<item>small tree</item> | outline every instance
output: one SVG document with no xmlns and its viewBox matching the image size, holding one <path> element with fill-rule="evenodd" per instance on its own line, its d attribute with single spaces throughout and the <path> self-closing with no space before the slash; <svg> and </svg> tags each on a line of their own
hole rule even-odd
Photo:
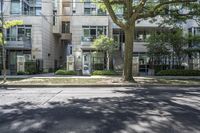
<svg viewBox="0 0 200 133">
<path fill-rule="evenodd" d="M 193 69 L 193 60 L 195 57 L 196 53 L 199 53 L 200 55 L 200 46 L 199 48 L 200 40 L 200 35 L 196 35 L 190 34 L 189 33 L 188 44 L 189 42 L 188 47 L 185 51 L 187 53 L 188 57 L 188 61 L 189 69 Z"/>
<path fill-rule="evenodd" d="M 173 53 L 175 56 L 177 60 L 176 62 L 177 62 L 178 69 L 179 68 L 181 68 L 181 65 L 183 61 L 186 54 L 185 51 L 186 47 L 188 44 L 188 35 L 184 35 L 183 31 L 180 29 L 173 29 L 175 30 L 171 30 L 173 31 L 169 33 L 166 37 L 170 38 L 169 39 L 168 41 L 169 45 L 173 51 Z"/>
<path fill-rule="evenodd" d="M 8 21 L 4 22 L 2 18 L 1 20 L 1 25 L 0 40 L 0 46 L 2 46 L 2 51 L 3 65 L 3 70 L 4 74 L 3 72 L 4 78 L 4 82 L 6 82 L 6 54 L 5 54 L 6 52 L 5 47 L 6 43 L 4 35 L 4 30 L 8 29 L 17 25 L 22 25 L 23 23 L 24 22 L 20 20 L 16 20 Z"/>
<path fill-rule="evenodd" d="M 176 29 L 172 29 L 168 32 L 158 33 L 154 33 L 153 36 L 152 34 L 148 40 L 149 44 L 147 45 L 147 49 L 149 54 L 155 56 L 159 61 L 163 59 L 163 57 L 164 57 L 168 56 L 170 52 L 175 56 L 177 60 L 177 64 L 178 68 L 180 68 L 186 54 L 185 51 L 186 47 L 188 44 L 188 38 L 186 34 L 185 36 L 183 32 L 181 29 L 175 28 Z"/>
<path fill-rule="evenodd" d="M 165 40 L 166 39 L 164 34 L 161 34 L 155 33 L 153 34 L 147 39 L 148 43 L 146 46 L 147 48 L 147 53 L 150 58 L 150 59 L 152 63 L 152 65 L 157 64 L 163 63 L 162 60 L 164 58 L 168 56 L 169 54 L 169 47 L 167 47 Z"/>
<path fill-rule="evenodd" d="M 108 37 L 104 35 L 99 36 L 96 40 L 95 38 L 95 41 L 93 43 L 93 47 L 98 50 L 103 51 L 105 51 L 107 56 L 107 69 L 110 70 L 108 69 L 113 69 L 113 54 L 117 46 L 117 42 L 116 44 L 113 39 Z"/>
</svg>

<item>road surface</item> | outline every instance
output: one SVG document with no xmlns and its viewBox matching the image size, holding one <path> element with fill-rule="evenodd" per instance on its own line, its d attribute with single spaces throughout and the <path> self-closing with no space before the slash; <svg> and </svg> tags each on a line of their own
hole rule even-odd
<svg viewBox="0 0 200 133">
<path fill-rule="evenodd" d="M 116 88 L 0 88 L 0 133 L 200 133 L 200 87 L 173 87 L 161 86 L 159 87 L 136 87 L 122 88 L 124 87 Z"/>
</svg>

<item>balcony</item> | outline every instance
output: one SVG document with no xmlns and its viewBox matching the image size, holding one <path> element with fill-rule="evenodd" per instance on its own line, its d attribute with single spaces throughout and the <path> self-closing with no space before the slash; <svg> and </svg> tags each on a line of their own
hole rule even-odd
<svg viewBox="0 0 200 133">
<path fill-rule="evenodd" d="M 81 49 L 94 49 L 92 46 L 93 41 L 96 39 L 96 36 L 90 37 L 83 37 L 82 35 L 81 40 Z"/>
<path fill-rule="evenodd" d="M 70 33 L 62 33 L 61 36 L 61 40 L 71 40 L 72 38 L 72 34 Z"/>
<path fill-rule="evenodd" d="M 9 49 L 24 49 L 31 50 L 32 46 L 32 42 L 30 37 L 18 36 L 16 41 L 16 37 L 7 37 L 6 48 Z"/>
</svg>

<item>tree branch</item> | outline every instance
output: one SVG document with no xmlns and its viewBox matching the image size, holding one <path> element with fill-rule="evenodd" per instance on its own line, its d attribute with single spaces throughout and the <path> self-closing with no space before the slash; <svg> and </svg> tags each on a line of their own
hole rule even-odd
<svg viewBox="0 0 200 133">
<path fill-rule="evenodd" d="M 155 16 L 159 15 L 159 9 L 167 5 L 173 4 L 190 3 L 197 2 L 197 0 L 170 0 L 172 1 L 168 1 L 162 2 L 158 4 L 154 7 L 152 11 L 148 11 L 150 12 L 143 14 L 145 13 L 140 13 L 140 15 L 138 15 L 137 19 L 145 18 L 152 17 L 157 17 Z"/>
<path fill-rule="evenodd" d="M 109 0 L 103 0 L 104 3 L 109 13 L 109 14 L 114 22 L 116 24 L 123 29 L 127 28 L 126 27 L 126 25 L 121 22 L 122 21 L 118 19 L 111 5 L 112 5 Z"/>
</svg>

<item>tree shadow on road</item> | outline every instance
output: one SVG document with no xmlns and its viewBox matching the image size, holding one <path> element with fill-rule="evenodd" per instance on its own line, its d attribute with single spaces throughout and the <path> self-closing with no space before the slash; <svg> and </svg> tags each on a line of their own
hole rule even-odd
<svg viewBox="0 0 200 133">
<path fill-rule="evenodd" d="M 50 102 L 46 105 L 39 105 L 28 102 L 20 102 L 13 104 L 0 106 L 0 132 L 3 133 L 115 133 L 113 132 L 120 133 L 200 133 L 200 89 L 191 88 L 177 89 L 165 89 L 161 87 L 149 87 L 147 88 L 139 88 L 141 89 L 128 88 L 122 91 L 115 91 L 112 93 L 120 93 L 127 94 L 127 96 L 119 97 L 79 99 L 70 99 L 65 102 Z"/>
</svg>

